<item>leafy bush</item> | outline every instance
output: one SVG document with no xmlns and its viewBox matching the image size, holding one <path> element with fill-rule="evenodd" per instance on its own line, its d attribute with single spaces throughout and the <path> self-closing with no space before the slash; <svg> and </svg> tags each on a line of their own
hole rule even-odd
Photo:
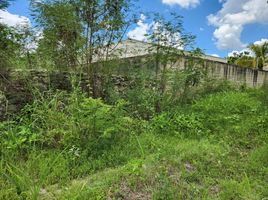
<svg viewBox="0 0 268 200">
<path fill-rule="evenodd" d="M 20 119 L 16 121 L 8 123 L 8 125 L 2 124 L 1 129 L 1 143 L 5 148 L 17 150 L 31 148 L 33 144 L 39 147 L 65 149 L 71 149 L 74 145 L 84 152 L 86 149 L 89 154 L 98 154 L 105 149 L 109 148 L 121 140 L 126 136 L 131 133 L 131 129 L 132 125 L 135 126 L 135 121 L 125 115 L 125 111 L 123 109 L 124 101 L 120 101 L 116 105 L 112 106 L 104 104 L 101 100 L 97 99 L 87 98 L 80 94 L 74 94 L 70 96 L 67 96 L 63 93 L 59 93 L 48 99 L 40 100 L 42 101 L 37 100 L 31 105 L 27 106 L 24 110 Z"/>
<path fill-rule="evenodd" d="M 154 118 L 152 121 L 152 132 L 155 133 L 169 135 L 175 135 L 180 137 L 184 136 L 187 137 L 198 137 L 204 134 L 205 131 L 203 126 L 201 122 L 198 117 L 199 116 L 193 115 L 183 114 L 177 113 L 173 114 L 169 113 L 162 113 Z"/>
<path fill-rule="evenodd" d="M 222 93 L 210 95 L 206 98 L 197 102 L 193 105 L 193 109 L 197 111 L 201 111 L 208 115 L 213 114 L 211 115 L 230 114 L 246 114 L 254 112 L 256 112 L 259 107 L 260 107 L 260 103 L 246 93 L 238 92 L 225 92 L 223 93 Z"/>
<path fill-rule="evenodd" d="M 172 95 L 166 93 L 161 101 L 162 113 L 155 112 L 155 104 L 159 96 L 142 85 L 136 88 L 132 88 L 123 94 L 125 100 L 118 100 L 109 105 L 98 99 L 88 98 L 77 89 L 68 94 L 64 92 L 48 93 L 35 98 L 33 104 L 26 106 L 19 116 L 10 121 L 0 123 L 1 160 L 0 165 L 1 176 L 0 183 L 0 199 L 22 199 L 33 198 L 50 199 L 54 197 L 58 199 L 109 198 L 135 198 L 144 197 L 150 199 L 259 199 L 267 197 L 267 144 L 268 116 L 263 97 L 263 90 L 229 91 L 228 86 L 219 87 L 216 91 L 202 93 L 190 87 L 191 92 L 197 91 L 197 94 L 189 93 L 187 104 L 171 99 Z"/>
<path fill-rule="evenodd" d="M 29 146 L 30 145 L 34 143 L 40 139 L 38 135 L 35 133 L 33 133 L 29 126 L 25 125 L 18 125 L 14 122 L 10 121 L 11 122 L 4 122 L 0 124 L 0 128 L 1 134 L 0 133 L 1 141 L 1 146 L 7 149 L 5 150 L 8 151 L 20 150 L 28 148 Z"/>
<path fill-rule="evenodd" d="M 253 115 L 257 115 L 260 108 L 260 102 L 246 93 L 240 92 L 226 92 L 210 95 L 196 102 L 192 107 L 194 111 L 202 116 L 202 120 L 205 126 L 212 130 L 220 130 L 232 128 L 238 128 L 237 125 L 240 124 L 241 128 L 244 126 L 246 118 Z"/>
<path fill-rule="evenodd" d="M 148 120 L 152 118 L 155 114 L 155 105 L 158 97 L 157 96 L 155 92 L 150 89 L 142 88 L 144 89 L 132 89 L 127 91 L 126 94 L 126 98 L 128 102 L 128 103 L 126 106 L 126 107 L 130 114 L 132 116 L 139 119 L 144 119 Z"/>
</svg>

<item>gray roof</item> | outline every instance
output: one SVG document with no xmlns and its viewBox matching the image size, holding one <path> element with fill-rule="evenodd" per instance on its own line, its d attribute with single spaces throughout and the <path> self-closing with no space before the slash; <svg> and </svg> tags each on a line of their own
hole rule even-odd
<svg viewBox="0 0 268 200">
<path fill-rule="evenodd" d="M 151 43 L 141 41 L 133 39 L 128 39 L 122 41 L 116 45 L 111 47 L 112 50 L 110 55 L 119 58 L 126 58 L 142 56 L 149 55 L 153 53 L 154 51 Z M 226 63 L 227 63 L 227 60 L 223 58 L 211 56 L 209 55 L 204 55 L 203 58 L 209 60 L 217 62 Z M 185 54 L 190 53 L 185 51 Z"/>
</svg>

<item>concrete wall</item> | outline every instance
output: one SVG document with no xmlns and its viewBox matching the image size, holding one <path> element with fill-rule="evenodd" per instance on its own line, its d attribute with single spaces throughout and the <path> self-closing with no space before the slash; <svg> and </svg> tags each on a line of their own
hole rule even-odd
<svg viewBox="0 0 268 200">
<path fill-rule="evenodd" d="M 72 89 L 70 78 L 72 73 L 66 72 L 52 72 L 33 70 L 11 70 L 7 71 L 0 71 L 0 119 L 6 118 L 6 113 L 13 113 L 18 111 L 27 103 L 31 102 L 33 98 L 32 89 L 35 88 L 42 92 L 52 89 L 56 89 L 69 91 Z M 268 83 L 268 71 L 250 69 L 210 60 L 205 60 L 201 62 L 201 66 L 205 69 L 209 77 L 229 80 L 237 84 L 245 85 L 249 87 L 261 87 L 264 83 Z M 111 76 L 112 82 L 117 87 L 123 84 L 127 87 L 127 83 L 121 78 L 127 76 L 127 70 L 124 75 L 124 69 L 128 67 L 128 71 L 135 67 L 147 66 L 151 64 L 153 67 L 153 61 L 147 63 L 148 56 L 143 56 L 128 58 L 124 61 L 122 63 L 115 76 Z M 187 58 L 178 59 L 178 62 L 171 67 L 177 69 L 184 69 Z M 88 91 L 89 82 L 86 75 L 82 75 L 81 86 L 84 91 Z"/>
<path fill-rule="evenodd" d="M 247 87 L 251 87 L 258 88 L 262 86 L 266 83 L 268 83 L 268 71 L 266 70 L 260 70 L 248 68 L 243 67 L 235 65 L 231 65 L 226 63 L 216 61 L 208 60 L 202 60 L 199 65 L 204 69 L 209 77 L 228 80 L 236 84 L 241 85 L 246 85 Z M 171 67 L 174 69 L 185 69 L 187 58 L 181 58 Z"/>
<path fill-rule="evenodd" d="M 6 118 L 8 113 L 15 113 L 20 110 L 28 103 L 32 101 L 34 93 L 38 91 L 43 92 L 48 91 L 51 87 L 52 89 L 67 90 L 65 91 L 71 90 L 71 83 L 69 79 L 70 76 L 69 73 L 58 72 L 50 73 L 52 72 L 33 70 L 1 70 L 0 73 L 0 120 Z"/>
<path fill-rule="evenodd" d="M 235 65 L 231 65 L 226 63 L 210 60 L 201 60 L 198 65 L 203 68 L 206 73 L 209 77 L 228 80 L 238 85 L 245 85 L 248 87 L 258 88 L 262 86 L 266 83 L 268 83 L 268 71 L 264 70 L 260 70 L 248 68 L 246 68 L 239 66 Z M 187 60 L 189 59 L 193 60 L 193 58 L 187 58 L 183 57 L 185 58 L 179 58 L 177 62 L 170 67 L 174 69 L 174 70 L 179 69 L 183 70 L 186 66 Z"/>
<path fill-rule="evenodd" d="M 208 75 L 216 78 L 220 78 L 225 79 L 238 84 L 244 84 L 249 87 L 260 87 L 265 84 L 263 83 L 268 83 L 268 71 L 245 68 L 233 65 L 231 65 L 223 63 L 210 61 L 205 61 L 204 66 L 206 69 L 208 73 Z"/>
<path fill-rule="evenodd" d="M 256 70 L 227 64 L 227 59 L 206 55 L 202 57 L 205 61 L 204 64 L 204 68 L 206 68 L 208 75 L 213 77 L 226 79 L 239 84 L 244 84 L 250 87 L 259 87 L 263 85 L 267 81 L 268 77 L 268 70 Z M 114 56 L 121 59 L 134 59 L 145 58 L 150 57 L 151 54 L 156 52 L 155 47 L 151 44 L 147 42 L 144 42 L 132 39 L 128 39 L 123 41 L 116 46 L 112 48 L 115 55 Z M 176 64 L 175 68 L 184 68 L 185 59 L 180 58 Z M 184 52 L 185 56 L 190 54 L 188 52 Z"/>
</svg>

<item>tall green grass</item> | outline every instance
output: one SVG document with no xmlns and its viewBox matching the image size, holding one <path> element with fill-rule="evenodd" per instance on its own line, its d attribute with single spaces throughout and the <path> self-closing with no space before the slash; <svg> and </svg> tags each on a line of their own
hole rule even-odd
<svg viewBox="0 0 268 200">
<path fill-rule="evenodd" d="M 217 88 L 212 92 L 206 92 L 207 86 L 195 94 L 190 101 L 181 103 L 168 102 L 160 114 L 155 112 L 151 93 L 146 94 L 142 93 L 138 100 L 134 98 L 135 91 L 131 89 L 123 101 L 120 97 L 110 105 L 99 99 L 88 98 L 81 92 L 75 89 L 72 93 L 58 92 L 52 92 L 36 97 L 33 103 L 22 110 L 19 116 L 15 116 L 11 120 L 0 123 L 0 130 L 1 160 L 0 199 L 153 199 L 265 199 L 268 195 L 268 167 L 267 163 L 268 117 L 265 89 L 248 89 L 238 90 L 225 85 Z"/>
</svg>

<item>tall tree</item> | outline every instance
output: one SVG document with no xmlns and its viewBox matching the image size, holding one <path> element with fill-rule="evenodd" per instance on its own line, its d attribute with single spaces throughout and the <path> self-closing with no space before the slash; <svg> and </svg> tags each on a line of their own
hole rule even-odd
<svg viewBox="0 0 268 200">
<path fill-rule="evenodd" d="M 43 37 L 39 43 L 38 53 L 44 58 L 46 58 L 46 63 L 50 59 L 54 66 L 59 67 L 67 67 L 76 66 L 79 61 L 78 58 L 78 53 L 80 46 L 81 37 L 82 31 L 82 26 L 80 21 L 76 14 L 76 11 L 72 4 L 68 1 L 62 0 L 51 1 L 53 0 L 46 0 L 41 2 L 38 0 L 32 0 L 31 3 L 34 18 L 39 26 L 39 28 L 43 30 Z"/>
<path fill-rule="evenodd" d="M 92 65 L 94 61 L 107 60 L 113 49 L 112 46 L 116 46 L 116 43 L 120 42 L 124 35 L 130 23 L 131 19 L 128 11 L 130 10 L 131 0 L 73 0 L 72 3 L 76 8 L 79 17 L 83 25 L 84 30 L 83 33 L 85 41 L 83 47 L 83 62 L 86 66 L 90 81 L 90 84 L 92 88 L 92 96 L 95 97 L 99 96 L 98 92 L 96 64 Z"/>
<path fill-rule="evenodd" d="M 98 60 L 106 60 L 113 49 L 112 47 L 122 39 L 129 25 L 130 19 L 129 13 L 131 2 L 133 0 L 45 0 L 41 2 L 38 0 L 32 0 L 32 6 L 35 18 L 40 27 L 43 28 L 44 37 L 40 42 L 40 52 L 46 52 L 45 55 L 52 59 L 55 65 L 75 66 L 79 64 L 86 69 L 90 82 L 91 89 L 93 98 L 98 96 L 97 79 L 97 65 L 92 63 Z"/>
<path fill-rule="evenodd" d="M 255 68 L 259 69 L 263 69 L 266 57 L 267 57 L 268 51 L 268 42 L 265 42 L 265 43 L 257 45 L 258 44 L 251 44 L 249 45 L 249 49 L 254 53 L 255 57 Z"/>
<path fill-rule="evenodd" d="M 182 16 L 172 13 L 172 19 L 170 20 L 165 19 L 162 15 L 156 14 L 153 19 L 153 24 L 148 34 L 148 40 L 152 45 L 149 50 L 153 52 L 153 58 L 155 61 L 155 78 L 157 82 L 159 82 L 158 86 L 159 94 L 159 100 L 156 104 L 156 111 L 159 112 L 161 111 L 161 103 L 164 94 L 166 90 L 167 77 L 168 67 L 172 67 L 178 60 L 180 55 L 184 55 L 184 49 L 192 45 L 195 37 L 189 33 L 185 32 L 183 25 Z"/>
<path fill-rule="evenodd" d="M 0 68 L 6 68 L 10 67 L 14 65 L 16 61 L 16 57 L 18 54 L 19 48 L 20 50 L 19 36 L 14 29 L 6 26 L 7 25 L 0 24 Z"/>
<path fill-rule="evenodd" d="M 19 55 L 21 61 L 20 65 L 30 68 L 32 68 L 36 67 L 36 52 L 38 40 L 40 39 L 40 33 L 35 30 L 29 23 L 25 23 L 16 28 L 18 30 L 16 30 L 20 37 L 20 38 L 19 42 L 21 46 L 20 51 L 20 57 Z"/>
<path fill-rule="evenodd" d="M 254 57 L 251 56 L 249 51 L 244 51 L 239 53 L 237 52 L 233 53 L 233 55 L 228 57 L 227 60 L 228 63 L 230 64 L 234 64 L 242 67 L 255 68 L 255 61 Z"/>
<path fill-rule="evenodd" d="M 14 28 L 8 27 L 7 25 L 0 23 L 0 69 L 6 68 L 13 65 L 16 56 L 19 48 L 20 47 L 19 40 L 19 33 L 18 35 Z M 11 1 L 12 0 L 0 0 L 0 9 L 6 9 L 9 5 Z"/>
</svg>

